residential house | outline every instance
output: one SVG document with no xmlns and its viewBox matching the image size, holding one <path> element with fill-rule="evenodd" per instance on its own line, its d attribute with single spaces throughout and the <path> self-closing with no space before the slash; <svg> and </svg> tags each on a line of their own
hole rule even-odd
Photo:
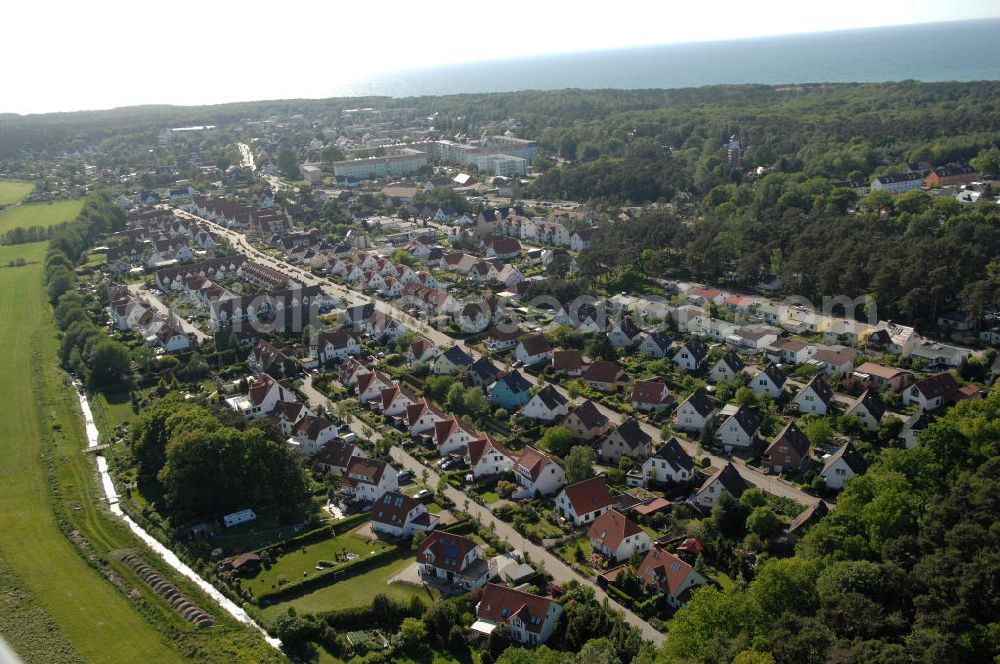
<svg viewBox="0 0 1000 664">
<path fill-rule="evenodd" d="M 651 451 L 652 437 L 643 430 L 639 422 L 634 418 L 630 417 L 619 425 L 605 437 L 600 446 L 600 457 L 606 463 L 616 465 L 623 456 L 636 460 L 644 459 L 648 457 Z"/>
<path fill-rule="evenodd" d="M 488 330 L 484 342 L 489 350 L 497 352 L 508 350 L 517 346 L 520 335 L 520 330 L 516 329 L 511 330 L 504 327 L 494 326 Z"/>
<path fill-rule="evenodd" d="M 808 362 L 816 364 L 824 371 L 828 374 L 849 373 L 853 371 L 854 367 L 854 362 L 857 355 L 856 351 L 849 349 L 841 349 L 837 350 L 829 349 L 820 349 L 813 354 Z"/>
<path fill-rule="evenodd" d="M 449 348 L 437 356 L 432 365 L 431 371 L 435 374 L 443 374 L 454 375 L 462 373 L 473 363 L 471 356 L 467 353 L 460 346 L 456 345 Z"/>
<path fill-rule="evenodd" d="M 531 390 L 532 384 L 517 370 L 512 370 L 502 375 L 498 379 L 488 390 L 488 398 L 491 405 L 504 408 L 510 412 L 519 408 L 530 401 L 532 397 Z"/>
<path fill-rule="evenodd" d="M 489 306 L 486 302 L 481 301 L 477 302 L 470 302 L 464 305 L 459 311 L 457 315 L 457 320 L 459 328 L 463 331 L 470 334 L 475 334 L 481 332 L 487 328 L 491 322 L 492 314 Z"/>
<path fill-rule="evenodd" d="M 296 402 L 278 402 L 268 416 L 277 426 L 284 436 L 291 436 L 295 426 L 305 417 L 312 414 L 304 404 Z"/>
<path fill-rule="evenodd" d="M 514 467 L 515 477 L 523 489 L 520 493 L 532 498 L 536 493 L 545 496 L 553 495 L 559 491 L 565 483 L 565 472 L 562 467 L 542 452 L 530 446 L 525 446 Z"/>
<path fill-rule="evenodd" d="M 292 435 L 287 442 L 294 451 L 307 456 L 315 456 L 323 446 L 337 437 L 338 431 L 337 425 L 324 418 L 307 415 L 292 427 Z"/>
<path fill-rule="evenodd" d="M 444 531 L 434 531 L 417 548 L 416 559 L 420 576 L 427 577 L 456 586 L 465 591 L 471 591 L 484 587 L 496 574 L 496 570 L 484 559 L 482 548 L 470 539 Z"/>
<path fill-rule="evenodd" d="M 580 376 L 583 371 L 584 361 L 582 350 L 554 350 L 552 354 L 551 366 L 554 373 L 559 373 L 573 377 Z"/>
<path fill-rule="evenodd" d="M 250 386 L 247 395 L 227 398 L 226 401 L 230 408 L 252 419 L 259 419 L 270 415 L 279 402 L 298 402 L 287 380 L 277 380 L 266 373 L 261 373 Z"/>
<path fill-rule="evenodd" d="M 829 413 L 833 405 L 833 393 L 821 374 L 816 374 L 798 393 L 792 401 L 798 406 L 800 414 L 812 414 L 825 415 Z"/>
<path fill-rule="evenodd" d="M 784 373 L 775 363 L 769 362 L 766 366 L 757 373 L 750 381 L 749 386 L 755 394 L 777 400 L 781 397 L 787 379 Z"/>
<path fill-rule="evenodd" d="M 592 363 L 582 372 L 581 377 L 587 386 L 591 389 L 603 392 L 612 392 L 616 391 L 621 387 L 624 376 L 624 370 L 615 362 L 600 360 Z"/>
<path fill-rule="evenodd" d="M 310 355 L 322 365 L 336 361 L 341 361 L 350 356 L 358 356 L 361 352 L 361 347 L 356 338 L 347 327 L 332 331 L 323 331 L 317 335 L 315 343 L 310 345 Z"/>
<path fill-rule="evenodd" d="M 406 412 L 406 416 L 409 432 L 413 435 L 423 434 L 432 431 L 438 422 L 446 420 L 449 417 L 435 407 L 426 397 L 425 397 L 418 402 L 407 407 Z"/>
<path fill-rule="evenodd" d="M 648 553 L 637 571 L 645 583 L 654 587 L 665 595 L 667 601 L 672 607 L 679 608 L 686 606 L 693 589 L 708 583 L 707 579 L 693 569 L 691 565 L 669 552 L 655 545 Z"/>
<path fill-rule="evenodd" d="M 603 476 L 596 476 L 564 487 L 557 497 L 555 503 L 557 513 L 577 527 L 591 522 L 609 509 L 614 504 Z"/>
<path fill-rule="evenodd" d="M 931 417 L 923 410 L 919 410 L 905 421 L 899 435 L 905 447 L 909 449 L 915 447 L 918 441 L 918 436 L 932 421 Z"/>
<path fill-rule="evenodd" d="M 758 324 L 751 324 L 739 328 L 727 339 L 727 343 L 735 344 L 752 352 L 759 351 L 766 351 L 767 348 L 778 341 L 780 330 L 771 326 Z"/>
<path fill-rule="evenodd" d="M 685 451 L 676 437 L 671 437 L 658 448 L 655 453 L 644 461 L 638 474 L 640 482 L 635 482 L 643 486 L 656 485 L 668 485 L 688 482 L 693 479 L 695 470 L 693 461 Z M 634 471 L 629 476 L 635 476 Z"/>
<path fill-rule="evenodd" d="M 435 423 L 434 430 L 434 438 L 439 454 L 443 457 L 453 453 L 465 454 L 467 445 L 472 441 L 477 439 L 479 435 L 472 426 L 455 416 Z"/>
<path fill-rule="evenodd" d="M 743 372 L 745 365 L 736 353 L 732 351 L 727 351 L 712 367 L 709 374 L 712 381 L 719 382 L 729 382 Z"/>
<path fill-rule="evenodd" d="M 614 323 L 608 333 L 608 339 L 612 346 L 616 348 L 629 348 L 637 344 L 641 341 L 642 331 L 635 323 L 630 316 L 624 316 L 618 321 Z"/>
<path fill-rule="evenodd" d="M 597 229 L 593 227 L 581 229 L 573 233 L 570 238 L 570 250 L 577 252 L 581 252 L 589 248 L 590 244 L 595 232 Z"/>
<path fill-rule="evenodd" d="M 544 335 L 534 334 L 522 338 L 515 350 L 515 358 L 525 366 L 532 366 L 550 361 L 552 356 L 552 349 Z"/>
<path fill-rule="evenodd" d="M 870 362 L 865 362 L 856 368 L 852 375 L 878 390 L 888 390 L 892 392 L 900 392 L 913 383 L 914 377 L 913 373 L 909 370 L 886 366 Z"/>
<path fill-rule="evenodd" d="M 701 432 L 712 420 L 717 408 L 713 400 L 700 389 L 692 393 L 678 408 L 673 419 L 673 427 L 678 430 L 696 433 Z"/>
<path fill-rule="evenodd" d="M 407 362 L 412 368 L 432 361 L 436 357 L 438 350 L 436 344 L 432 341 L 424 337 L 418 337 L 411 342 L 407 350 Z"/>
<path fill-rule="evenodd" d="M 929 371 L 941 368 L 958 368 L 963 362 L 971 356 L 971 350 L 938 343 L 923 342 L 916 345 L 911 352 L 911 358 L 924 360 Z"/>
<path fill-rule="evenodd" d="M 886 409 L 878 395 L 878 393 L 871 389 L 867 389 L 846 409 L 845 415 L 856 417 L 866 432 L 873 433 L 877 432 L 878 428 Z"/>
<path fill-rule="evenodd" d="M 803 470 L 810 464 L 810 443 L 808 439 L 794 421 L 790 421 L 768 447 L 763 456 L 762 465 L 771 473 L 778 474 L 785 472 L 798 472 Z"/>
<path fill-rule="evenodd" d="M 855 346 L 870 332 L 874 329 L 873 326 L 857 321 L 845 319 L 839 319 L 831 322 L 830 326 L 823 332 L 824 340 L 827 344 L 837 344 L 849 346 Z"/>
<path fill-rule="evenodd" d="M 635 380 L 633 384 L 631 398 L 633 408 L 646 412 L 660 410 L 669 406 L 675 402 L 676 398 L 670 394 L 667 385 L 659 380 Z"/>
<path fill-rule="evenodd" d="M 905 405 L 917 404 L 921 411 L 925 412 L 934 410 L 954 400 L 959 387 L 957 380 L 950 372 L 943 372 L 916 381 L 903 392 L 902 398 Z"/>
<path fill-rule="evenodd" d="M 487 635 L 502 624 L 507 626 L 508 633 L 515 642 L 528 645 L 535 645 L 543 643 L 551 636 L 559 619 L 563 612 L 562 607 L 554 600 L 515 589 L 488 583 L 476 608 L 476 620 L 471 630 Z"/>
<path fill-rule="evenodd" d="M 587 533 L 593 551 L 599 553 L 612 562 L 620 562 L 629 560 L 635 553 L 646 553 L 651 545 L 649 535 L 622 513 L 615 509 L 609 509 L 594 520 Z"/>
<path fill-rule="evenodd" d="M 655 358 L 662 358 L 668 355 L 672 348 L 673 343 L 669 334 L 662 331 L 657 331 L 644 336 L 638 347 L 638 353 L 651 355 Z"/>
<path fill-rule="evenodd" d="M 891 321 L 879 321 L 875 330 L 868 335 L 865 341 L 866 350 L 872 354 L 878 354 L 885 353 L 903 356 L 909 356 L 916 344 L 918 336 L 914 328 L 909 326 L 902 325 Z"/>
<path fill-rule="evenodd" d="M 727 452 L 736 449 L 744 450 L 752 448 L 757 440 L 757 435 L 760 425 L 758 418 L 744 405 L 740 405 L 735 412 L 722 422 L 715 433 L 715 437 Z"/>
<path fill-rule="evenodd" d="M 382 391 L 393 385 L 393 379 L 387 374 L 379 370 L 378 370 L 359 376 L 356 386 L 358 400 L 363 404 L 367 404 L 371 402 L 376 402 L 381 403 L 381 399 Z"/>
<path fill-rule="evenodd" d="M 467 369 L 466 376 L 473 386 L 478 387 L 487 388 L 495 383 L 503 374 L 503 370 L 485 356 L 481 356 Z"/>
<path fill-rule="evenodd" d="M 707 346 L 698 339 L 693 338 L 688 340 L 677 350 L 672 359 L 677 366 L 687 371 L 693 372 L 699 370 L 707 357 L 708 351 Z"/>
<path fill-rule="evenodd" d="M 564 424 L 568 428 L 574 439 L 588 441 L 594 440 L 604 435 L 611 426 L 611 421 L 598 408 L 592 401 L 588 399 L 573 409 L 566 418 Z"/>
<path fill-rule="evenodd" d="M 522 415 L 527 418 L 547 422 L 552 422 L 568 414 L 568 401 L 552 385 L 546 385 L 541 389 L 523 406 Z"/>
<path fill-rule="evenodd" d="M 418 532 L 429 532 L 434 530 L 439 523 L 439 517 L 429 513 L 426 505 L 414 498 L 395 491 L 388 491 L 377 500 L 371 513 L 371 529 L 375 534 L 395 539 L 412 537 Z M 432 532 L 425 542 L 439 533 Z"/>
<path fill-rule="evenodd" d="M 468 443 L 465 458 L 471 473 L 476 480 L 489 477 L 494 477 L 513 470 L 515 461 L 511 453 L 498 444 L 487 434 L 482 437 Z"/>
<path fill-rule="evenodd" d="M 344 496 L 350 500 L 371 503 L 376 501 L 389 491 L 398 491 L 397 471 L 392 466 L 382 461 L 363 458 L 355 456 L 350 461 L 341 481 L 341 490 Z"/>
<path fill-rule="evenodd" d="M 717 504 L 722 494 L 727 493 L 735 499 L 739 498 L 751 485 L 743 478 L 732 463 L 727 461 L 724 466 L 704 482 L 695 494 L 691 501 L 709 510 Z"/>
<path fill-rule="evenodd" d="M 825 480 L 827 489 L 842 490 L 848 478 L 863 474 L 867 471 L 868 465 L 864 458 L 848 441 L 834 453 L 826 458 L 820 474 Z"/>
<path fill-rule="evenodd" d="M 785 364 L 797 365 L 807 362 L 810 357 L 813 350 L 810 345 L 802 341 L 787 339 L 779 339 L 770 345 L 765 352 L 773 361 Z"/>
<path fill-rule="evenodd" d="M 366 453 L 355 445 L 340 439 L 334 439 L 321 446 L 319 451 L 313 459 L 313 467 L 323 473 L 344 474 L 346 471 L 353 457 L 366 458 Z"/>
<path fill-rule="evenodd" d="M 402 383 L 395 383 L 381 391 L 381 409 L 383 414 L 387 417 L 405 417 L 408 408 L 421 400 L 414 394 Z"/>
</svg>

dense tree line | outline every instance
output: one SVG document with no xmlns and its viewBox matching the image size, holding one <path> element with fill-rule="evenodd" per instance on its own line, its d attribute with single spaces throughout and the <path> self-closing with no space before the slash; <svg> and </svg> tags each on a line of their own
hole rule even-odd
<svg viewBox="0 0 1000 664">
<path fill-rule="evenodd" d="M 52 234 L 44 268 L 46 293 L 54 307 L 55 322 L 61 331 L 60 361 L 63 366 L 83 379 L 88 388 L 97 388 L 117 385 L 127 380 L 131 373 L 131 364 L 128 350 L 124 345 L 109 338 L 104 330 L 93 323 L 92 318 L 99 315 L 100 303 L 78 290 L 78 279 L 74 268 L 95 238 L 122 228 L 124 223 L 124 215 L 106 193 L 93 193 L 85 202 L 77 219 L 61 226 Z"/>
<path fill-rule="evenodd" d="M 182 521 L 191 517 L 228 512 L 248 507 L 258 508 L 276 504 L 286 504 L 293 510 L 306 492 L 304 474 L 293 452 L 263 429 L 237 420 L 224 420 L 221 414 L 184 398 L 180 393 L 173 393 L 157 401 L 136 418 L 131 429 L 132 450 L 141 481 L 156 484 L 162 489 L 169 516 Z"/>
<path fill-rule="evenodd" d="M 876 192 L 859 201 L 849 189 L 834 189 L 826 178 L 774 173 L 752 183 L 719 185 L 708 192 L 703 202 L 704 218 L 689 223 L 668 212 L 656 212 L 600 229 L 591 247 L 578 260 L 584 282 L 607 279 L 609 290 L 621 290 L 612 280 L 622 281 L 631 275 L 658 277 L 674 274 L 718 283 L 729 282 L 751 288 L 771 276 L 781 277 L 787 291 L 806 296 L 818 304 L 824 295 L 875 296 L 879 317 L 933 325 L 939 312 L 960 297 L 974 320 L 1000 302 L 1000 211 L 990 200 L 966 208 L 950 197 L 932 197 L 918 190 L 896 196 Z"/>
<path fill-rule="evenodd" d="M 760 561 L 756 577 L 747 585 L 729 592 L 711 588 L 697 591 L 686 609 L 679 612 L 670 624 L 669 637 L 658 656 L 660 662 L 729 662 L 744 649 L 770 653 L 778 663 L 808 664 L 812 662 L 987 662 L 1000 655 L 1000 536 L 995 525 L 1000 498 L 1000 389 L 994 389 L 985 400 L 962 402 L 926 430 L 914 449 L 885 449 L 869 472 L 849 481 L 833 512 L 814 525 L 798 544 L 793 558 Z"/>
</svg>

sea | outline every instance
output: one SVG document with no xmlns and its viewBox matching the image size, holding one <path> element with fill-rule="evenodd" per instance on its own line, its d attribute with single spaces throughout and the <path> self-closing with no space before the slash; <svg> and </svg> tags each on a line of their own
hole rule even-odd
<svg viewBox="0 0 1000 664">
<path fill-rule="evenodd" d="M 385 73 L 330 89 L 330 96 L 382 95 L 400 97 L 523 90 L 684 88 L 718 84 L 782 84 L 851 82 L 1000 80 L 1000 18 L 814 33 L 788 36 L 639 47 L 447 65 Z"/>
</svg>

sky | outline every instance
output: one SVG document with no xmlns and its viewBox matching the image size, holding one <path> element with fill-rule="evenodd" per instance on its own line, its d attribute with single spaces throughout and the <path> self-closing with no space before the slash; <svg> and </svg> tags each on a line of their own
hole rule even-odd
<svg viewBox="0 0 1000 664">
<path fill-rule="evenodd" d="M 375 74 L 444 64 L 683 42 L 710 41 L 870 27 L 1000 17 L 999 0 L 840 0 L 831 3 L 812 0 L 618 0 L 612 3 L 589 0 L 505 0 L 499 3 L 329 0 L 301 0 L 285 3 L 273 0 L 172 0 L 168 3 L 128 0 L 34 0 L 10 3 L 3 9 L 5 31 L 0 39 L 0 62 L 4 62 L 0 112 L 28 113 L 99 109 L 141 104 L 204 104 L 264 99 L 332 96 L 352 83 Z"/>
</svg>

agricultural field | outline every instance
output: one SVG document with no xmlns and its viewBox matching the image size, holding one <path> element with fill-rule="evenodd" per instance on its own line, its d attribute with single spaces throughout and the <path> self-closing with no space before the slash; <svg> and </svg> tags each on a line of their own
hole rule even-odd
<svg viewBox="0 0 1000 664">
<path fill-rule="evenodd" d="M 79 214 L 83 204 L 83 199 L 67 201 L 60 201 L 52 203 L 35 203 L 16 206 L 0 211 L 0 233 L 16 228 L 48 227 L 72 220 Z"/>
<path fill-rule="evenodd" d="M 67 386 L 37 401 L 32 388 L 38 385 L 51 385 L 56 341 L 42 282 L 42 265 L 47 243 L 0 247 L 0 266 L 22 256 L 29 263 L 22 267 L 0 267 L 0 342 L 8 352 L 7 361 L 0 365 L 0 396 L 10 408 L 0 435 L 0 453 L 5 461 L 0 472 L 0 504 L 18 508 L 0 510 L 0 556 L 20 582 L 20 606 L 37 610 L 20 612 L 5 619 L 0 628 L 15 635 L 31 628 L 31 624 L 15 624 L 22 620 L 44 628 L 46 616 L 62 628 L 50 637 L 62 641 L 58 652 L 66 652 L 66 662 L 81 658 L 87 662 L 184 661 L 165 636 L 153 628 L 114 587 L 101 578 L 84 560 L 57 528 L 42 453 L 42 426 L 53 428 L 60 445 L 53 461 L 60 463 L 69 455 L 85 459 L 78 449 L 83 446 L 71 390 Z M 77 478 L 78 490 L 90 484 L 91 472 Z"/>
<path fill-rule="evenodd" d="M 155 555 L 145 552 L 142 557 L 216 618 L 216 625 L 206 632 L 186 622 L 123 564 L 114 559 L 110 552 L 141 546 L 125 525 L 102 507 L 93 457 L 82 452 L 87 443 L 74 390 L 55 362 L 59 342 L 44 291 L 42 269 L 47 243 L 34 243 L 0 247 L 0 341 L 10 354 L 0 368 L 0 395 L 11 408 L 0 436 L 0 505 L 17 507 L 0 512 L 0 631 L 26 662 L 118 662 L 253 661 L 284 661 L 283 657 L 258 636 L 226 615 L 187 581 L 169 573 Z M 16 258 L 26 259 L 24 266 L 6 267 Z"/>
<path fill-rule="evenodd" d="M 31 183 L 7 180 L 0 180 L 0 206 L 10 205 L 16 203 L 33 191 L 34 187 Z"/>
</svg>

